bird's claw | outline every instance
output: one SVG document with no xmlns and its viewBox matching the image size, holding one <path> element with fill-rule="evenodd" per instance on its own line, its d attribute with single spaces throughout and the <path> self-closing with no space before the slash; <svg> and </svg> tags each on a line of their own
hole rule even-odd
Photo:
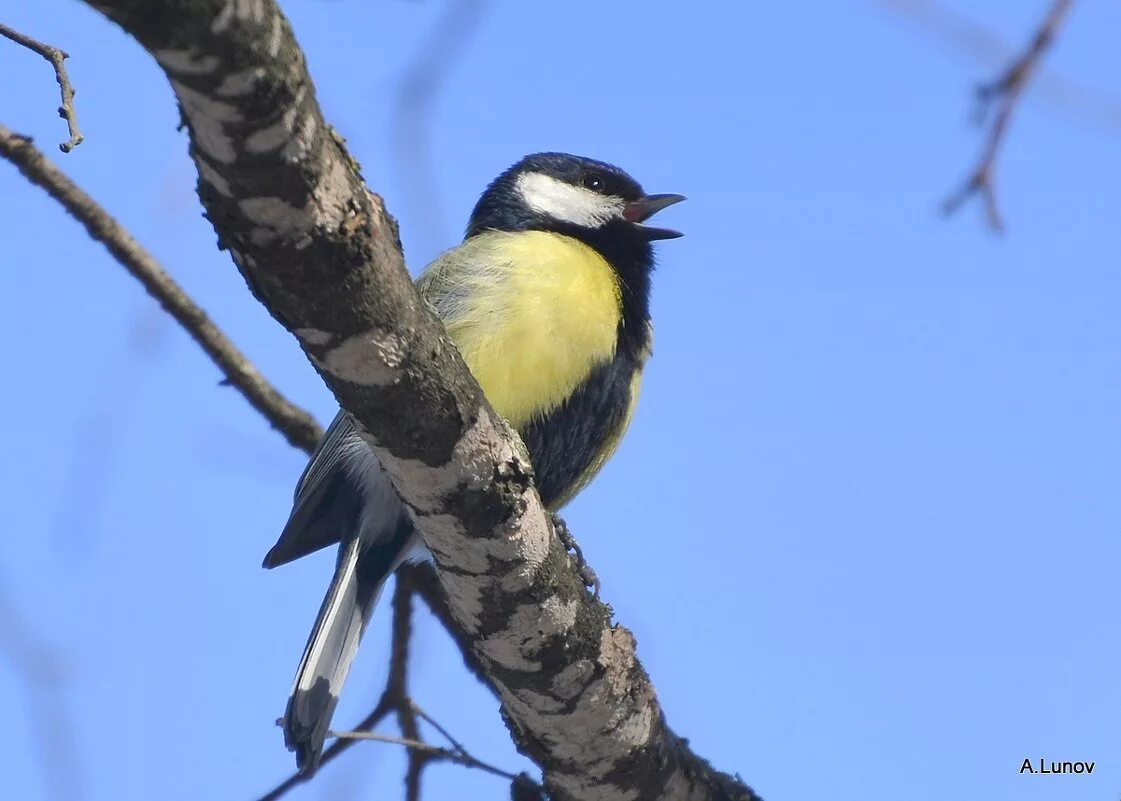
<svg viewBox="0 0 1121 801">
<path fill-rule="evenodd" d="M 600 582 L 596 573 L 585 561 L 581 548 L 572 534 L 563 518 L 554 513 L 551 517 L 554 530 L 560 541 L 565 548 L 573 553 L 577 571 L 586 587 L 591 588 L 594 596 L 598 598 L 600 590 Z"/>
</svg>

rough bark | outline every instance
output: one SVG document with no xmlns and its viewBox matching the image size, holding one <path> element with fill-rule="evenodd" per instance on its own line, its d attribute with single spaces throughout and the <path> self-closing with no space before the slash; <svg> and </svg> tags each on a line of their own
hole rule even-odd
<svg viewBox="0 0 1121 801">
<path fill-rule="evenodd" d="M 589 595 L 552 531 L 533 485 L 531 467 L 520 442 L 491 409 L 438 321 L 416 293 L 404 265 L 395 222 L 364 183 L 342 140 L 322 118 L 311 79 L 287 21 L 272 0 L 86 0 L 138 40 L 166 72 L 182 110 L 199 176 L 198 193 L 220 239 L 258 299 L 294 335 L 342 406 L 355 416 L 424 534 L 448 598 L 458 642 L 469 642 L 500 697 L 504 717 L 518 746 L 542 767 L 549 790 L 562 799 L 754 799 L 751 789 L 712 768 L 669 730 L 629 631 L 611 621 L 610 609 Z"/>
</svg>

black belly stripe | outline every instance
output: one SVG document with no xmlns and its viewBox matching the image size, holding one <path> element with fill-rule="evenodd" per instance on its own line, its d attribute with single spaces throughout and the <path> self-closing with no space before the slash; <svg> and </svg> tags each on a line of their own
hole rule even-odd
<svg viewBox="0 0 1121 801">
<path fill-rule="evenodd" d="M 620 428 L 626 421 L 631 403 L 632 380 L 641 363 L 637 357 L 621 349 L 611 361 L 594 368 L 588 379 L 561 405 L 546 417 L 528 424 L 519 432 L 527 446 L 535 469 L 538 488 L 545 505 L 551 508 L 581 482 L 607 446 L 614 442 L 621 433 Z"/>
</svg>

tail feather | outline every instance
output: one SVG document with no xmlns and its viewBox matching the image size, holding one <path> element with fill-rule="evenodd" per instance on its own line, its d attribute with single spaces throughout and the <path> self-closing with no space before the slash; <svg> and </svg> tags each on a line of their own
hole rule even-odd
<svg viewBox="0 0 1121 801">
<path fill-rule="evenodd" d="M 297 766 L 301 774 L 311 774 L 316 770 L 340 693 L 355 656 L 361 636 L 389 573 L 382 571 L 376 579 L 370 579 L 361 568 L 361 542 L 356 538 L 343 546 L 329 591 L 325 597 L 298 668 L 283 721 L 286 746 L 296 753 Z"/>
</svg>

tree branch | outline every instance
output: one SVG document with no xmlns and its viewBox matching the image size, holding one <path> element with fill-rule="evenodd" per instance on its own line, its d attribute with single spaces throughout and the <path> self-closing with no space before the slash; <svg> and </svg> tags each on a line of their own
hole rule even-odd
<svg viewBox="0 0 1121 801">
<path fill-rule="evenodd" d="M 83 785 L 76 746 L 74 715 L 66 700 L 65 691 L 69 676 L 60 654 L 40 636 L 42 627 L 24 618 L 14 599 L 10 597 L 4 582 L 0 577 L 0 661 L 7 661 L 20 682 L 28 709 L 30 735 L 41 763 L 49 796 L 60 801 L 76 801 L 81 798 Z"/>
<path fill-rule="evenodd" d="M 59 116 L 66 120 L 70 139 L 59 145 L 61 151 L 67 153 L 82 142 L 84 138 L 78 127 L 76 111 L 73 102 L 75 93 L 68 77 L 64 62 L 70 56 L 65 51 L 45 44 L 20 33 L 0 23 L 0 35 L 38 54 L 51 63 L 54 69 L 56 80 L 60 87 L 61 105 L 58 109 Z"/>
<path fill-rule="evenodd" d="M 891 10 L 915 23 L 918 30 L 940 44 L 983 63 L 1003 63 L 1015 57 L 1015 50 L 994 30 L 939 0 L 873 0 L 873 4 Z M 1121 98 L 1116 94 L 1040 64 L 1034 71 L 1032 86 L 1035 92 L 1052 107 L 1080 121 L 1113 133 L 1121 132 Z"/>
<path fill-rule="evenodd" d="M 943 214 L 948 215 L 955 213 L 969 197 L 979 194 L 983 200 L 989 225 L 992 230 L 1000 233 L 1004 226 L 995 192 L 993 176 L 997 156 L 1006 134 L 1011 116 L 1032 74 L 1049 48 L 1071 5 L 1071 0 L 1055 0 L 1025 51 L 1015 59 L 997 80 L 979 87 L 977 93 L 978 105 L 978 120 L 983 120 L 992 105 L 998 106 L 979 160 L 964 184 L 943 203 Z"/>
<path fill-rule="evenodd" d="M 166 72 L 182 108 L 199 177 L 199 194 L 221 241 L 262 303 L 297 339 L 342 406 L 352 414 L 409 508 L 433 555 L 456 629 L 472 643 L 473 651 L 501 698 L 504 717 L 519 748 L 542 766 L 550 793 L 560 799 L 755 799 L 755 794 L 739 781 L 714 770 L 669 730 L 629 631 L 611 622 L 609 609 L 586 593 L 577 571 L 547 521 L 523 446 L 491 408 L 429 307 L 420 299 L 405 269 L 395 223 L 364 185 L 340 138 L 323 120 L 300 50 L 283 15 L 271 0 L 86 0 L 140 41 Z"/>
<path fill-rule="evenodd" d="M 252 404 L 294 446 L 310 454 L 322 433 L 310 415 L 284 399 L 263 377 L 142 247 L 101 207 L 52 164 L 30 141 L 0 125 L 0 154 L 15 164 L 30 182 L 43 188 L 86 227 L 93 239 L 102 242 L 209 354 L 218 354 L 214 360 L 226 374 L 225 382 L 236 387 Z M 421 597 L 446 629 L 450 624 L 446 601 L 430 564 L 407 565 L 401 569 L 394 597 L 395 621 L 391 651 L 389 683 L 374 711 L 356 727 L 359 731 L 373 729 L 389 712 L 396 712 L 404 730 L 416 707 L 406 693 L 408 648 L 412 629 L 408 604 L 412 594 Z M 296 774 L 264 797 L 262 801 L 278 798 L 301 781 Z M 466 665 L 485 682 L 480 666 L 462 640 L 457 640 L 464 652 Z M 323 762 L 333 760 L 354 742 L 338 741 L 324 753 Z M 419 777 L 426 760 L 419 758 L 410 761 L 411 781 L 419 788 Z M 441 726 L 425 716 L 442 733 Z"/>
<path fill-rule="evenodd" d="M 233 386 L 295 447 L 308 451 L 314 448 L 323 432 L 311 416 L 282 396 L 163 269 L 155 259 L 103 208 L 55 166 L 35 147 L 30 139 L 15 133 L 0 124 L 0 155 L 10 160 L 30 182 L 46 190 L 73 217 L 84 226 L 91 237 L 105 246 L 109 251 L 189 334 L 226 376 L 226 382 Z"/>
</svg>

